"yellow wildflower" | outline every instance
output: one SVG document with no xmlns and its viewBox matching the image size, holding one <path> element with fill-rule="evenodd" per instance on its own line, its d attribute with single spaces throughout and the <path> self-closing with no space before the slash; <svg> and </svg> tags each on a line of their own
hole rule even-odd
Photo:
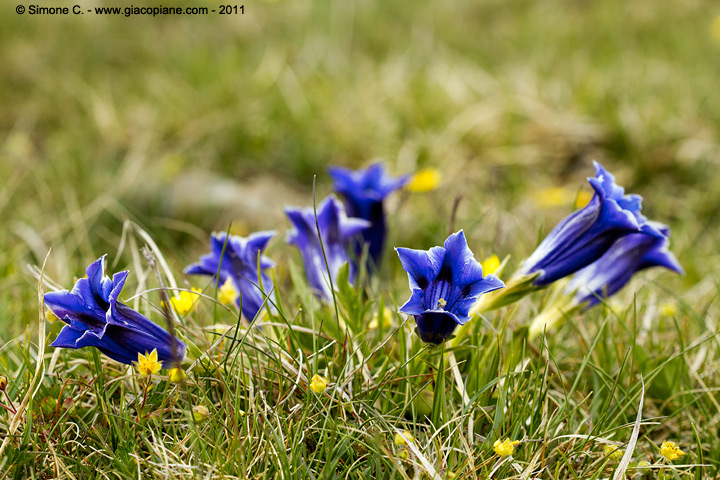
<svg viewBox="0 0 720 480">
<path fill-rule="evenodd" d="M 203 405 L 197 405 L 192 408 L 192 414 L 194 422 L 200 422 L 205 420 L 210 417 L 210 413 L 207 407 Z"/>
<path fill-rule="evenodd" d="M 225 282 L 220 288 L 218 292 L 218 299 L 222 304 L 227 305 L 232 304 L 236 301 L 239 296 L 239 294 L 235 289 L 234 285 L 231 279 L 229 277 Z"/>
<path fill-rule="evenodd" d="M 1 375 L 0 376 L 0 391 L 4 391 L 6 388 L 8 383 L 7 378 Z"/>
<path fill-rule="evenodd" d="M 554 187 L 540 190 L 535 193 L 534 197 L 541 207 L 553 207 L 566 205 L 572 200 L 572 195 L 570 191 L 563 187 Z"/>
<path fill-rule="evenodd" d="M 484 275 L 492 274 L 500 267 L 501 263 L 497 255 L 494 254 L 484 259 L 481 263 L 483 274 Z"/>
<path fill-rule="evenodd" d="M 396 432 L 394 440 L 396 445 L 402 446 L 406 446 L 410 443 L 414 443 L 415 439 L 413 435 L 407 430 L 403 430 L 400 432 Z"/>
<path fill-rule="evenodd" d="M 187 377 L 187 376 L 183 369 L 175 367 L 169 370 L 168 375 L 170 382 L 175 383 L 180 383 L 184 381 Z"/>
<path fill-rule="evenodd" d="M 616 461 L 621 459 L 624 453 L 618 446 L 610 444 L 604 444 L 604 455 L 612 460 Z"/>
<path fill-rule="evenodd" d="M 405 188 L 410 191 L 419 193 L 433 190 L 439 187 L 442 180 L 442 175 L 439 169 L 431 168 L 427 168 L 419 171 L 415 173 Z"/>
<path fill-rule="evenodd" d="M 393 312 L 389 309 L 386 306 L 383 310 L 381 320 L 380 317 L 376 312 L 368 325 L 368 329 L 377 329 L 382 325 L 382 329 L 389 329 L 392 325 L 392 320 Z"/>
<path fill-rule="evenodd" d="M 193 310 L 198 299 L 198 293 L 201 293 L 201 290 L 193 287 L 192 292 L 184 291 L 180 291 L 174 296 L 170 298 L 170 303 L 179 315 L 185 315 Z"/>
<path fill-rule="evenodd" d="M 409 454 L 406 448 L 401 448 L 398 455 L 399 457 L 400 458 L 404 460 L 408 459 L 409 455 Z"/>
<path fill-rule="evenodd" d="M 714 19 L 711 26 L 711 32 L 713 37 L 716 41 L 720 42 L 720 15 L 717 15 Z"/>
<path fill-rule="evenodd" d="M 320 393 L 324 392 L 327 387 L 328 379 L 325 377 L 315 374 L 312 378 L 309 387 L 312 391 L 316 393 Z"/>
<path fill-rule="evenodd" d="M 493 446 L 493 449 L 495 453 L 502 457 L 505 457 L 513 454 L 515 446 L 521 442 L 517 441 L 512 441 L 508 438 L 503 441 L 499 440 L 496 440 Z"/>
<path fill-rule="evenodd" d="M 673 302 L 668 301 L 661 304 L 660 307 L 661 315 L 664 317 L 674 317 L 677 313 L 677 307 L 675 303 Z"/>
<path fill-rule="evenodd" d="M 674 442 L 668 441 L 663 441 L 660 452 L 663 457 L 668 461 L 672 461 L 676 460 L 686 454 L 681 451 L 678 444 Z"/>
<path fill-rule="evenodd" d="M 150 376 L 157 373 L 161 370 L 162 366 L 162 362 L 158 360 L 157 350 L 153 348 L 153 351 L 144 355 L 138 353 L 138 361 L 136 365 L 139 372 L 143 375 Z"/>
<path fill-rule="evenodd" d="M 564 187 L 554 187 L 540 190 L 533 196 L 541 207 L 557 207 L 567 205 L 574 201 L 574 209 L 580 209 L 587 205 L 593 197 L 593 193 L 587 190 L 573 191 Z"/>
<path fill-rule="evenodd" d="M 575 209 L 580 209 L 584 207 L 589 204 L 593 197 L 595 193 L 585 190 L 581 190 L 576 196 L 574 205 Z"/>
</svg>

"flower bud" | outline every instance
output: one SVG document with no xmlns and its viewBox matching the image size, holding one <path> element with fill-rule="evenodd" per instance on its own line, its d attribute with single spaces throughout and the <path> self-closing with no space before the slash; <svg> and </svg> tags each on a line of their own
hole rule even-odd
<svg viewBox="0 0 720 480">
<path fill-rule="evenodd" d="M 328 379 L 325 377 L 315 374 L 312 378 L 309 387 L 312 391 L 318 394 L 324 392 L 327 387 Z"/>
<path fill-rule="evenodd" d="M 193 407 L 192 412 L 193 420 L 196 422 L 202 422 L 206 420 L 210 417 L 210 413 L 207 407 L 203 405 L 198 405 Z"/>
<path fill-rule="evenodd" d="M 169 381 L 176 384 L 182 383 L 187 377 L 187 375 L 183 369 L 177 367 L 169 370 L 168 373 Z"/>
</svg>

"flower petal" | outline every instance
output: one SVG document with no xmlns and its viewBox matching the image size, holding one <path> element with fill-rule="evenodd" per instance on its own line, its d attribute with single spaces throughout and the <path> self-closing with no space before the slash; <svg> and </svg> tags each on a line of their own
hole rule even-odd
<svg viewBox="0 0 720 480">
<path fill-rule="evenodd" d="M 58 336 L 53 342 L 51 346 L 55 347 L 66 348 L 71 348 L 73 349 L 78 348 L 76 344 L 78 340 L 84 333 L 84 331 L 80 331 L 72 328 L 67 325 L 62 328 Z"/>
<path fill-rule="evenodd" d="M 404 270 L 408 273 L 411 289 L 419 288 L 424 290 L 438 275 L 442 266 L 445 255 L 445 248 L 441 247 L 433 247 L 428 251 L 411 249 L 399 247 L 395 249 L 399 257 Z"/>
<path fill-rule="evenodd" d="M 398 310 L 401 312 L 410 315 L 418 315 L 423 313 L 427 309 L 424 303 L 424 291 L 418 288 L 413 288 L 410 299 Z"/>
</svg>

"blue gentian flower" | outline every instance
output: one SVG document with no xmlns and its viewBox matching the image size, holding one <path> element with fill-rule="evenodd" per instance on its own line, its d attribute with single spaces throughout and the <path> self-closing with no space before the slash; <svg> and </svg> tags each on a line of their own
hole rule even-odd
<svg viewBox="0 0 720 480">
<path fill-rule="evenodd" d="M 394 178 L 386 174 L 382 163 L 375 163 L 363 170 L 354 171 L 346 168 L 336 166 L 330 167 L 328 171 L 334 182 L 334 189 L 344 198 L 349 216 L 364 219 L 370 222 L 370 227 L 362 232 L 362 242 L 356 242 L 355 247 L 355 252 L 358 257 L 362 254 L 365 247 L 368 251 L 368 267 L 375 267 L 379 265 L 385 241 L 386 233 L 385 215 L 383 201 L 390 193 L 403 187 L 410 179 L 410 174 Z"/>
<path fill-rule="evenodd" d="M 649 222 L 659 231 L 665 235 L 661 238 L 644 234 L 630 234 L 619 239 L 597 260 L 574 275 L 567 289 L 568 292 L 575 292 L 574 302 L 578 304 L 585 304 L 588 309 L 599 302 L 601 298 L 605 298 L 614 294 L 626 285 L 634 274 L 648 268 L 659 266 L 680 273 L 684 272 L 673 253 L 668 250 L 669 240 L 669 227 L 653 222 Z"/>
<path fill-rule="evenodd" d="M 333 196 L 329 196 L 320 203 L 317 209 L 317 224 L 319 228 L 330 274 L 329 278 L 323 253 L 317 231 L 315 215 L 312 207 L 305 208 L 289 207 L 285 208 L 285 212 L 294 228 L 287 234 L 287 242 L 295 246 L 299 249 L 305 268 L 307 279 L 316 296 L 329 301 L 332 297 L 332 292 L 330 288 L 330 277 L 335 282 L 338 271 L 342 265 L 350 260 L 349 249 L 353 240 L 364 230 L 370 226 L 368 221 L 361 219 L 348 217 L 342 204 Z M 350 282 L 354 277 L 354 269 L 350 270 Z"/>
<path fill-rule="evenodd" d="M 545 286 L 577 271 L 595 261 L 607 251 L 615 241 L 630 233 L 641 233 L 660 239 L 664 236 L 640 214 L 642 197 L 635 195 L 625 195 L 624 189 L 614 183 L 614 176 L 602 167 L 599 163 L 595 162 L 596 176 L 588 179 L 596 194 L 586 207 L 571 214 L 562 221 L 553 229 L 524 263 L 520 273 L 529 275 L 539 273 L 533 284 L 537 286 Z"/>
<path fill-rule="evenodd" d="M 504 283 L 494 275 L 483 276 L 482 267 L 475 259 L 468 246 L 463 230 L 447 237 L 443 247 L 433 247 L 428 251 L 403 248 L 395 248 L 404 269 L 408 274 L 412 296 L 399 310 L 414 317 L 417 325 L 417 331 L 422 341 L 439 345 L 448 338 L 458 325 L 463 325 L 470 319 L 469 311 L 480 295 L 504 287 Z"/>
<path fill-rule="evenodd" d="M 210 253 L 200 257 L 200 261 L 187 266 L 184 271 L 186 274 L 219 277 L 216 281 L 218 285 L 224 285 L 229 279 L 236 293 L 235 302 L 247 320 L 252 321 L 262 307 L 268 293 L 271 302 L 274 298 L 273 283 L 264 270 L 274 267 L 274 262 L 262 254 L 268 242 L 276 233 L 271 231 L 254 232 L 247 237 L 231 236 L 224 232 L 213 234 L 210 240 Z"/>
<path fill-rule="evenodd" d="M 158 360 L 165 362 L 181 361 L 185 356 L 186 345 L 144 316 L 117 300 L 128 276 L 128 271 L 116 273 L 112 279 L 104 275 L 105 255 L 86 268 L 87 278 L 79 279 L 71 291 L 64 290 L 44 294 L 45 302 L 52 312 L 66 324 L 51 346 L 76 349 L 90 346 L 95 347 L 112 359 L 127 364 L 138 362 L 138 354 L 145 354 L 156 349 Z"/>
</svg>

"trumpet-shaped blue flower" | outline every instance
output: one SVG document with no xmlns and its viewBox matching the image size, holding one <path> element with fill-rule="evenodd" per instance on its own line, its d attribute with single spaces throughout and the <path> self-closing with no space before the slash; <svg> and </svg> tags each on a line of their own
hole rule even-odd
<svg viewBox="0 0 720 480">
<path fill-rule="evenodd" d="M 597 260 L 574 275 L 567 289 L 568 292 L 575 292 L 574 301 L 578 304 L 586 304 L 586 309 L 600 302 L 600 298 L 605 298 L 614 294 L 626 285 L 634 274 L 645 269 L 658 266 L 680 273 L 684 272 L 675 256 L 668 250 L 669 240 L 669 227 L 653 222 L 649 222 L 664 235 L 660 238 L 644 234 L 630 234 L 619 239 Z"/>
<path fill-rule="evenodd" d="M 528 259 L 524 262 L 521 273 L 526 274 L 540 273 L 533 283 L 537 286 L 544 286 L 575 272 L 595 261 L 607 251 L 615 241 L 630 233 L 640 233 L 657 238 L 663 238 L 662 234 L 641 215 L 641 197 L 637 195 L 626 195 L 623 188 L 615 184 L 613 175 L 603 168 L 599 163 L 595 162 L 596 176 L 588 179 L 595 193 L 591 201 L 586 207 L 571 214 L 558 224 L 547 236 Z"/>
<path fill-rule="evenodd" d="M 104 275 L 105 255 L 86 268 L 87 278 L 79 279 L 71 291 L 64 290 L 45 294 L 45 303 L 57 317 L 67 323 L 51 346 L 76 349 L 90 346 L 95 347 L 110 358 L 126 364 L 138 361 L 138 354 L 143 354 L 157 350 L 158 359 L 163 362 L 181 361 L 185 356 L 186 345 L 144 316 L 118 301 L 119 296 L 128 275 L 127 271 L 116 273 L 112 279 Z"/>
<path fill-rule="evenodd" d="M 401 188 L 410 180 L 410 176 L 406 175 L 394 178 L 386 174 L 382 163 L 376 163 L 363 170 L 354 171 L 346 168 L 335 166 L 329 168 L 329 173 L 333 179 L 335 191 L 343 196 L 349 216 L 364 219 L 370 222 L 370 227 L 362 231 L 363 242 L 357 242 L 355 246 L 355 252 L 359 257 L 367 244 L 369 267 L 378 266 L 381 258 L 386 236 L 386 227 L 384 207 L 383 203 L 385 198 L 394 191 Z"/>
<path fill-rule="evenodd" d="M 269 291 L 270 300 L 274 299 L 273 284 L 265 270 L 274 266 L 274 262 L 262 254 L 269 241 L 276 233 L 271 231 L 254 232 L 246 238 L 238 236 L 228 236 L 225 232 L 213 234 L 210 240 L 210 253 L 200 257 L 200 261 L 192 264 L 185 268 L 184 273 L 194 275 L 204 275 L 214 277 L 219 285 L 224 285 L 229 279 L 237 293 L 235 303 L 242 308 L 242 313 L 248 321 L 252 321 L 265 302 L 266 295 Z"/>
<path fill-rule="evenodd" d="M 349 248 L 352 240 L 371 225 L 368 221 L 361 219 L 348 217 L 342 204 L 333 196 L 329 196 L 320 203 L 317 209 L 317 224 L 319 228 L 325 253 L 324 257 L 317 231 L 315 214 L 312 207 L 305 208 L 289 207 L 285 208 L 285 212 L 294 228 L 287 234 L 287 242 L 295 246 L 299 249 L 305 268 L 307 279 L 315 294 L 320 298 L 327 300 L 332 299 L 332 292 L 330 288 L 330 277 L 335 284 L 337 272 L 343 264 L 349 261 Z M 354 276 L 354 269 L 350 270 L 350 281 Z M 328 278 L 328 267 L 331 276 Z M 327 258 L 327 268 L 325 262 Z"/>
<path fill-rule="evenodd" d="M 427 251 L 404 248 L 395 248 L 404 269 L 408 274 L 412 296 L 399 310 L 414 317 L 417 325 L 417 331 L 422 341 L 439 345 L 448 338 L 458 325 L 463 325 L 470 319 L 469 311 L 480 295 L 504 287 L 504 283 L 494 275 L 483 276 L 482 267 L 475 259 L 468 246 L 463 230 L 447 237 L 443 247 L 434 247 Z"/>
</svg>

